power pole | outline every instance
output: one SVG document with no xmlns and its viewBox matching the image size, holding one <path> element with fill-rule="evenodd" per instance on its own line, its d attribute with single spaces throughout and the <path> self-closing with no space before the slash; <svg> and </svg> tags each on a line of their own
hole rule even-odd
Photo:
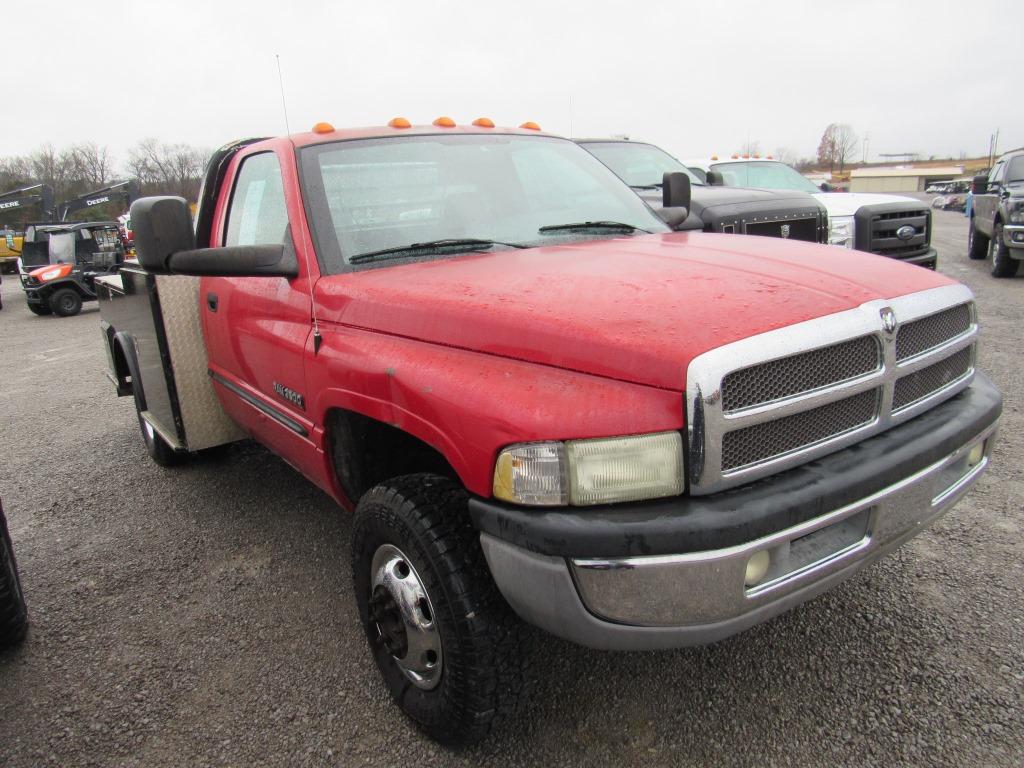
<svg viewBox="0 0 1024 768">
<path fill-rule="evenodd" d="M 865 133 L 863 141 L 863 146 L 862 163 L 867 164 L 868 153 L 869 143 L 869 133 Z"/>
<path fill-rule="evenodd" d="M 990 135 L 990 140 L 988 162 L 990 169 L 997 154 L 997 150 L 999 133 L 999 128 L 997 128 L 994 134 Z"/>
</svg>

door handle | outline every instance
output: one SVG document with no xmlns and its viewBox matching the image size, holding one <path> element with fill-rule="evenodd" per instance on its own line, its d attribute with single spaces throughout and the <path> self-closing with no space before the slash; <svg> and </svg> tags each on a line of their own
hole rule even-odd
<svg viewBox="0 0 1024 768">
<path fill-rule="evenodd" d="M 211 312 L 216 312 L 218 308 L 218 296 L 214 293 L 208 293 L 206 298 L 208 307 Z"/>
</svg>

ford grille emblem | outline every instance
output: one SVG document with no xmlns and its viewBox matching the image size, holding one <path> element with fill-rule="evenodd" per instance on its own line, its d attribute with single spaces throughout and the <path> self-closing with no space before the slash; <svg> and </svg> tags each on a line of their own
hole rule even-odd
<svg viewBox="0 0 1024 768">
<path fill-rule="evenodd" d="M 901 240 L 908 240 L 916 234 L 916 230 L 914 226 L 908 225 L 904 225 L 897 229 L 896 233 L 896 237 Z"/>
<path fill-rule="evenodd" d="M 890 334 L 894 333 L 897 327 L 897 320 L 894 311 L 889 307 L 884 307 L 880 312 L 883 328 L 886 333 Z"/>
<path fill-rule="evenodd" d="M 790 235 L 790 225 L 784 223 L 781 227 L 781 238 L 788 238 Z"/>
</svg>

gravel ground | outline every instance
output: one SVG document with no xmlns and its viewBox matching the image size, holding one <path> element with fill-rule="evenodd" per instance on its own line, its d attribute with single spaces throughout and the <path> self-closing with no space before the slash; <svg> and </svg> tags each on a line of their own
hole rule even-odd
<svg viewBox="0 0 1024 768">
<path fill-rule="evenodd" d="M 0 657 L 0 765 L 554 765 L 933 765 L 1020 766 L 1024 760 L 1024 568 L 1021 560 L 1024 441 L 1019 335 L 1024 279 L 994 280 L 984 264 L 966 259 L 966 221 L 957 213 L 935 213 L 940 269 L 974 288 L 985 332 L 980 361 L 1005 394 L 1006 406 L 993 468 L 956 510 L 891 557 L 845 585 L 781 617 L 714 646 L 665 653 L 617 654 L 589 651 L 546 636 L 533 667 L 536 679 L 532 704 L 517 721 L 474 750 L 453 753 L 426 740 L 389 703 L 358 626 L 349 579 L 349 520 L 332 502 L 281 461 L 254 444 L 238 444 L 216 458 L 166 471 L 147 461 L 130 399 L 116 399 L 105 377 L 95 304 L 74 319 L 37 318 L 27 311 L 15 280 L 5 279 L 0 328 L 0 488 L 21 567 L 33 625 L 24 647 Z"/>
</svg>

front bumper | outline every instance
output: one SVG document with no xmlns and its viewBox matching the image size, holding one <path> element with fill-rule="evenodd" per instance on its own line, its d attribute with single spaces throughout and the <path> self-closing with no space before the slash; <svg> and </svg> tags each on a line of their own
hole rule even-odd
<svg viewBox="0 0 1024 768">
<path fill-rule="evenodd" d="M 998 393 L 981 373 L 967 391 L 914 420 L 823 459 L 749 485 L 709 497 L 676 499 L 633 506 L 559 512 L 525 511 L 474 498 L 470 507 L 491 572 L 510 605 L 527 621 L 581 645 L 609 649 L 657 649 L 707 643 L 732 635 L 782 612 L 844 580 L 903 543 L 953 506 L 970 488 L 987 466 L 1001 405 Z M 745 585 L 746 567 L 753 553 L 768 550 L 772 562 L 765 577 L 752 586 Z M 984 459 L 968 468 L 967 453 L 980 441 L 985 441 Z"/>
<path fill-rule="evenodd" d="M 897 259 L 904 262 L 932 269 L 936 269 L 937 265 L 937 249 L 930 247 L 926 253 L 903 259 Z"/>
</svg>

